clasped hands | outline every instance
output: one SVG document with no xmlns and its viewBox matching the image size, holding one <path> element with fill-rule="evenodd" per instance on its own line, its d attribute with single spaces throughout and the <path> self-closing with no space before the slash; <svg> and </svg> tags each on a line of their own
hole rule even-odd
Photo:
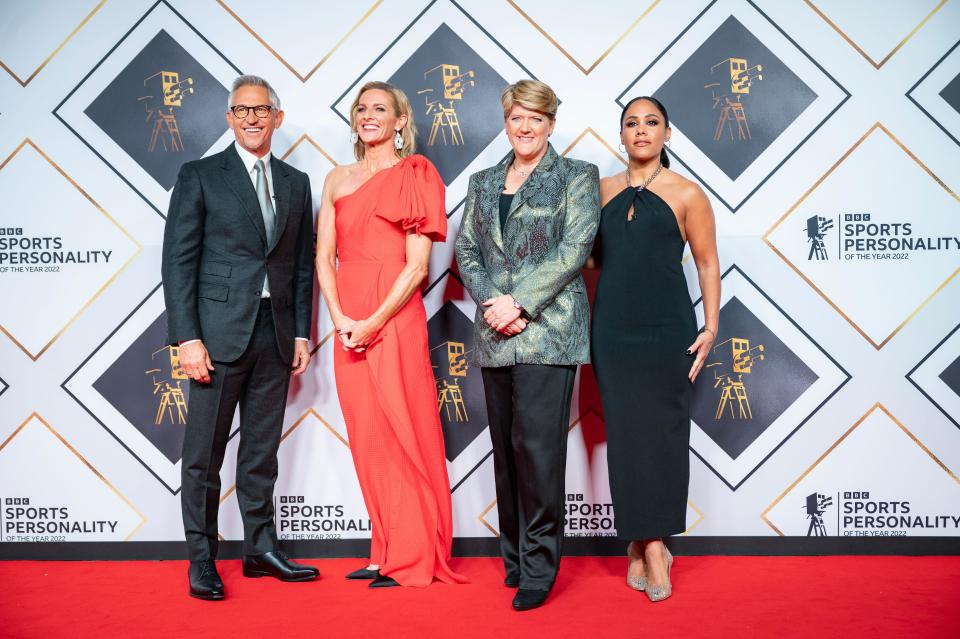
<svg viewBox="0 0 960 639">
<path fill-rule="evenodd" d="M 382 326 L 370 318 L 361 320 L 357 320 L 344 316 L 337 328 L 336 331 L 342 347 L 345 351 L 364 352 L 366 349 L 375 339 Z"/>
<path fill-rule="evenodd" d="M 514 305 L 514 299 L 509 293 L 485 300 L 482 305 L 487 308 L 484 314 L 484 319 L 490 327 L 504 335 L 509 336 L 517 335 L 527 327 L 527 321 L 521 317 L 522 310 Z"/>
</svg>

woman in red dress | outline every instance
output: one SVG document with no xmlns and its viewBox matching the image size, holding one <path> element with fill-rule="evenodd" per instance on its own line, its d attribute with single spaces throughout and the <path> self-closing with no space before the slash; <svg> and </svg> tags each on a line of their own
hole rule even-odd
<svg viewBox="0 0 960 639">
<path fill-rule="evenodd" d="M 429 355 L 425 312 L 419 287 L 427 275 L 432 242 L 446 240 L 445 187 L 434 166 L 422 155 L 413 155 L 416 131 L 409 101 L 401 90 L 383 82 L 370 82 L 362 87 L 351 109 L 351 129 L 357 163 L 332 169 L 325 181 L 318 224 L 317 263 L 320 286 L 340 341 L 334 357 L 336 384 L 356 470 L 372 528 L 370 565 L 347 576 L 352 579 L 372 579 L 370 587 L 429 585 L 435 578 L 450 584 L 466 581 L 449 567 L 452 538 L 451 499 L 436 391 Z"/>
</svg>

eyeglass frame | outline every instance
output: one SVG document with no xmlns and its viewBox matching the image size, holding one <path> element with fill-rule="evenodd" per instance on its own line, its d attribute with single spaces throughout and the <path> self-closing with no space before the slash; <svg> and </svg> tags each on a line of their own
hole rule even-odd
<svg viewBox="0 0 960 639">
<path fill-rule="evenodd" d="M 271 105 L 257 105 L 253 106 L 241 105 L 234 105 L 229 108 L 232 115 L 237 119 L 245 119 L 251 110 L 253 111 L 255 116 L 260 119 L 267 118 L 274 111 L 274 107 Z M 262 108 L 268 109 L 265 115 L 257 115 L 257 110 Z M 238 109 L 245 109 L 244 115 L 238 115 L 236 111 Z"/>
</svg>

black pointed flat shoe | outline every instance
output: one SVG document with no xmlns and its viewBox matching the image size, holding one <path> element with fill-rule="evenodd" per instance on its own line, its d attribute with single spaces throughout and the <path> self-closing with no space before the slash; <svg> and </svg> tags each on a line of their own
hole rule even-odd
<svg viewBox="0 0 960 639">
<path fill-rule="evenodd" d="M 382 588 L 399 586 L 398 582 L 391 578 L 387 576 L 379 575 L 369 584 L 369 588 Z"/>
<path fill-rule="evenodd" d="M 345 578 L 349 580 L 375 580 L 380 576 L 379 569 L 370 570 L 365 567 L 354 571 L 346 575 Z"/>
</svg>

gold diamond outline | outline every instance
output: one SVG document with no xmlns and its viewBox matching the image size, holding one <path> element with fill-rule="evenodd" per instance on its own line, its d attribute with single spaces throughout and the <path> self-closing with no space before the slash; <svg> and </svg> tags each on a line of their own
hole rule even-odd
<svg viewBox="0 0 960 639">
<path fill-rule="evenodd" d="M 280 444 L 311 415 L 319 421 L 348 449 L 350 449 L 349 443 L 342 437 L 342 435 L 325 420 L 320 415 L 313 407 L 308 409 L 281 435 Z M 236 483 L 235 481 L 219 500 L 220 505 L 224 503 L 230 495 L 236 491 Z"/>
<path fill-rule="evenodd" d="M 485 516 L 495 507 L 497 503 L 496 498 L 478 515 L 478 519 L 496 538 L 500 538 L 500 533 L 490 524 L 485 520 Z"/>
<path fill-rule="evenodd" d="M 849 36 L 835 23 L 831 20 L 814 4 L 812 0 L 803 0 L 807 5 L 822 19 L 832 28 L 852 47 L 876 69 L 878 70 L 904 46 L 930 19 L 935 14 L 946 4 L 947 0 L 941 0 L 939 4 L 911 30 L 905 38 L 898 44 L 878 63 L 871 57 Z"/>
<path fill-rule="evenodd" d="M 142 521 L 128 534 L 124 541 L 128 541 L 147 523 L 147 519 L 133 504 L 128 498 L 124 495 L 80 453 L 49 423 L 38 414 L 35 410 L 0 445 L 0 452 L 35 418 L 45 427 L 72 453 L 102 482 L 132 510 Z"/>
<path fill-rule="evenodd" d="M 40 358 L 67 330 L 118 277 L 143 250 L 143 246 L 121 225 L 104 209 L 71 177 L 36 145 L 28 136 L 0 165 L 0 172 L 27 144 L 31 147 L 58 172 L 75 188 L 110 222 L 116 227 L 135 245 L 136 249 L 133 253 L 80 308 L 66 323 L 35 355 L 15 338 L 1 323 L 0 332 L 4 334 L 34 362 Z"/>
<path fill-rule="evenodd" d="M 304 133 L 289 147 L 287 151 L 283 153 L 280 159 L 285 161 L 296 149 L 301 143 L 306 142 L 310 144 L 335 167 L 340 165 L 308 134 Z"/>
<path fill-rule="evenodd" d="M 578 144 L 589 134 L 592 135 L 615 157 L 626 167 L 628 163 L 616 150 L 611 147 L 607 141 L 596 132 L 593 128 L 588 126 L 560 153 L 561 156 L 565 156 Z"/>
<path fill-rule="evenodd" d="M 539 32 L 571 62 L 585 75 L 589 75 L 614 49 L 620 45 L 637 25 L 659 4 L 661 0 L 654 0 L 644 11 L 593 63 L 590 67 L 585 68 L 569 53 L 543 28 L 529 15 L 522 9 L 518 6 L 514 0 L 506 0 L 508 4 L 512 7 Z"/>
<path fill-rule="evenodd" d="M 683 536 L 687 536 L 698 526 L 702 523 L 705 517 L 702 511 L 688 498 L 687 504 L 698 516 L 694 523 L 689 526 L 681 535 Z"/>
<path fill-rule="evenodd" d="M 924 452 L 960 486 L 960 478 L 953 472 L 901 422 L 880 402 L 877 402 L 845 432 L 808 468 L 781 493 L 760 515 L 762 521 L 781 537 L 787 536 L 781 531 L 766 517 L 784 498 L 855 430 L 870 416 L 879 409 L 892 421 Z"/>
<path fill-rule="evenodd" d="M 306 83 L 319 67 L 325 63 L 346 40 L 356 31 L 385 0 L 377 0 L 334 46 L 331 50 L 324 55 L 321 59 L 304 77 L 289 63 L 262 37 L 233 11 L 224 0 L 216 0 L 218 4 L 262 45 L 280 62 L 303 83 Z"/>
<path fill-rule="evenodd" d="M 18 82 L 22 87 L 26 87 L 44 68 L 86 24 L 101 8 L 105 4 L 106 0 L 101 0 L 94 8 L 68 35 L 40 65 L 28 76 L 26 80 L 22 80 L 14 71 L 0 60 L 0 68 L 2 68 Z"/>
<path fill-rule="evenodd" d="M 960 271 L 959 266 L 888 335 L 878 344 L 828 296 L 771 242 L 769 237 L 839 166 L 872 134 L 879 129 L 884 133 L 912 159 L 938 184 L 952 197 L 960 203 L 960 198 L 913 153 L 881 123 L 877 121 L 826 171 L 787 211 L 762 236 L 764 243 L 772 250 L 799 276 L 812 288 L 871 345 L 879 351 L 918 314 Z"/>
</svg>

